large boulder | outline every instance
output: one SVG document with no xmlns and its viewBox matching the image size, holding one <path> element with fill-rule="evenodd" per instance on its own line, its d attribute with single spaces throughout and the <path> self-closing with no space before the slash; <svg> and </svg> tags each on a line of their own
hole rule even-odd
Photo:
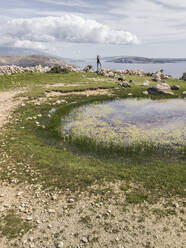
<svg viewBox="0 0 186 248">
<path fill-rule="evenodd" d="M 166 83 L 160 83 L 162 84 L 158 84 L 151 87 L 147 89 L 148 93 L 151 94 L 155 95 L 162 94 L 174 95 L 175 94 L 171 91 L 171 87 Z"/>
<path fill-rule="evenodd" d="M 159 72 L 155 74 L 154 77 L 154 81 L 156 82 L 160 82 L 161 80 L 161 73 Z"/>
<path fill-rule="evenodd" d="M 180 88 L 180 86 L 178 85 L 172 85 L 171 88 L 171 90 L 179 90 Z"/>
<path fill-rule="evenodd" d="M 181 79 L 182 80 L 186 81 L 186 72 L 184 73 L 183 74 L 183 75 Z"/>
<path fill-rule="evenodd" d="M 123 83 L 119 83 L 119 85 L 125 88 L 130 88 L 131 86 L 129 83 L 125 82 Z"/>
</svg>

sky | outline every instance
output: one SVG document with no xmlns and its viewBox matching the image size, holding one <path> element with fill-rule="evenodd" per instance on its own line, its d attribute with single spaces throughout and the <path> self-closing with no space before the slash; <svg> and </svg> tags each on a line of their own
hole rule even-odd
<svg viewBox="0 0 186 248">
<path fill-rule="evenodd" d="M 1 0 L 0 17 L 0 47 L 9 47 L 31 49 L 36 49 L 43 52 L 63 57 L 77 59 L 94 57 L 98 54 L 102 56 L 136 56 L 170 58 L 175 57 L 186 58 L 186 0 L 86 0 L 34 0 L 30 1 L 22 0 Z"/>
</svg>

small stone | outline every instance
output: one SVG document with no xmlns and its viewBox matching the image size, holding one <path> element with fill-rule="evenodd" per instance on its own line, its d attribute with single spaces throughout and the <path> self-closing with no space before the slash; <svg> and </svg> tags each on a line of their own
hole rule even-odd
<svg viewBox="0 0 186 248">
<path fill-rule="evenodd" d="M 173 206 L 173 207 L 178 208 L 179 208 L 179 204 L 178 203 L 174 203 Z"/>
<path fill-rule="evenodd" d="M 52 200 L 56 200 L 57 198 L 57 196 L 56 195 L 52 195 L 51 198 Z"/>
<path fill-rule="evenodd" d="M 82 243 L 88 243 L 88 241 L 86 237 L 83 237 L 81 240 Z"/>
<path fill-rule="evenodd" d="M 56 248 L 63 248 L 64 246 L 63 242 L 61 241 L 57 243 Z"/>
<path fill-rule="evenodd" d="M 4 212 L 5 210 L 4 206 L 3 208 L 2 206 L 0 209 L 0 212 Z"/>
<path fill-rule="evenodd" d="M 33 242 L 34 237 L 33 239 L 33 237 L 29 237 L 28 240 L 28 241 Z"/>
<path fill-rule="evenodd" d="M 55 213 L 55 210 L 51 209 L 49 209 L 48 212 L 51 213 Z"/>
<path fill-rule="evenodd" d="M 148 95 L 148 91 L 143 91 L 144 96 L 145 95 Z"/>
<path fill-rule="evenodd" d="M 68 203 L 73 203 L 74 202 L 74 198 L 73 200 L 72 198 L 68 200 Z"/>
<path fill-rule="evenodd" d="M 32 220 L 32 216 L 28 216 L 26 219 L 27 221 L 31 221 Z"/>
<path fill-rule="evenodd" d="M 0 194 L 0 197 L 4 197 L 4 194 Z"/>
<path fill-rule="evenodd" d="M 21 196 L 23 193 L 24 192 L 19 192 L 18 191 L 17 196 Z"/>
<path fill-rule="evenodd" d="M 52 225 L 50 224 L 49 223 L 47 227 L 50 229 L 52 228 Z"/>
</svg>

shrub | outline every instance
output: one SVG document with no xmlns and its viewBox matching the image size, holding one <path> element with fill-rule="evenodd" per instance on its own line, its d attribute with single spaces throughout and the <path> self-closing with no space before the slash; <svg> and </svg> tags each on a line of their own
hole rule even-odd
<svg viewBox="0 0 186 248">
<path fill-rule="evenodd" d="M 49 73 L 67 73 L 70 71 L 66 68 L 62 68 L 61 66 L 55 66 L 53 67 L 52 67 L 50 71 L 47 72 Z"/>
</svg>

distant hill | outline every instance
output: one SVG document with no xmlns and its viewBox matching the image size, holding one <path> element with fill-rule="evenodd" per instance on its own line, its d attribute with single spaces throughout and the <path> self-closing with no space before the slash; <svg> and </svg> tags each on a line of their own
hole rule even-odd
<svg viewBox="0 0 186 248">
<path fill-rule="evenodd" d="M 42 55 L 31 55 L 27 56 L 7 55 L 0 55 L 0 66 L 5 65 L 15 65 L 24 67 L 31 66 L 38 66 L 36 65 L 47 66 L 52 67 L 58 65 L 69 65 L 69 63 L 62 59 L 50 56 Z"/>
<path fill-rule="evenodd" d="M 113 57 L 104 57 L 103 60 L 105 60 L 107 62 L 119 63 L 134 64 L 152 64 L 169 63 L 173 63 L 186 62 L 186 58 L 153 58 L 137 57 L 133 56 L 135 57 L 130 56 L 128 57 L 123 56 L 119 57 L 120 56 L 115 56 Z"/>
</svg>

